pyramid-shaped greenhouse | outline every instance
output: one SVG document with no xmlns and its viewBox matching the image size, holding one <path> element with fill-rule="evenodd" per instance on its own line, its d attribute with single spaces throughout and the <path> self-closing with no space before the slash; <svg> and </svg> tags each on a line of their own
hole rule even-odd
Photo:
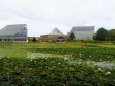
<svg viewBox="0 0 115 86">
<path fill-rule="evenodd" d="M 57 28 L 56 28 L 52 30 L 49 35 L 65 35 Z"/>
</svg>

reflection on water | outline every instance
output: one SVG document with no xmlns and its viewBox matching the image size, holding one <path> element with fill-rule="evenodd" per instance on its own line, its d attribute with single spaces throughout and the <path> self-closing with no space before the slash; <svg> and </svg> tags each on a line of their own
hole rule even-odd
<svg viewBox="0 0 115 86">
<path fill-rule="evenodd" d="M 115 70 L 115 64 L 114 63 L 110 63 L 106 61 L 102 62 L 88 62 L 86 63 L 91 64 L 95 66 L 105 67 L 110 68 L 114 68 Z"/>
<path fill-rule="evenodd" d="M 92 66 L 97 66 L 110 68 L 114 68 L 115 70 L 115 63 L 111 63 L 108 61 L 100 62 L 88 61 L 80 60 L 76 60 L 78 61 L 71 61 L 68 63 L 75 64 L 84 64 L 84 63 L 89 65 Z"/>
<path fill-rule="evenodd" d="M 38 53 L 28 53 L 27 56 L 27 58 L 35 58 L 39 57 L 39 58 L 52 57 L 67 57 L 67 55 L 62 55 L 50 54 Z"/>
</svg>

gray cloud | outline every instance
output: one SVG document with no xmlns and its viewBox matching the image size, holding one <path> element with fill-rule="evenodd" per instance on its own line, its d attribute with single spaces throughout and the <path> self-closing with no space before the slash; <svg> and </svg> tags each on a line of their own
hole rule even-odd
<svg viewBox="0 0 115 86">
<path fill-rule="evenodd" d="M 114 6 L 115 1 L 113 0 L 0 0 L 0 28 L 1 28 L 8 24 L 13 24 L 24 23 L 28 24 L 29 36 L 39 36 L 44 34 L 48 34 L 52 29 L 56 27 L 60 29 L 65 34 L 69 31 L 70 31 L 73 26 L 78 26 L 91 25 L 96 26 L 96 30 L 100 27 L 104 27 L 108 29 L 115 28 L 115 23 L 114 25 L 115 19 L 115 10 L 114 12 L 115 4 Z"/>
</svg>

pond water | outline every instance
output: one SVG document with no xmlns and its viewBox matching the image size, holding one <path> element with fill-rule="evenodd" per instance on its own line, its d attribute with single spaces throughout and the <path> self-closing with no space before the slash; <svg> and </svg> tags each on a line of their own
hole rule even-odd
<svg viewBox="0 0 115 86">
<path fill-rule="evenodd" d="M 50 54 L 38 53 L 28 53 L 27 56 L 27 58 L 40 58 L 53 57 L 60 57 L 65 58 L 63 57 L 68 57 L 68 55 L 62 55 Z"/>
<path fill-rule="evenodd" d="M 72 61 L 69 63 L 74 64 L 83 64 L 83 63 L 87 64 L 91 66 L 97 66 L 109 68 L 114 68 L 115 70 L 115 63 L 111 63 L 107 61 L 101 62 L 88 61 L 78 60 L 76 61 Z"/>
<path fill-rule="evenodd" d="M 75 61 L 71 61 L 71 60 L 69 57 L 68 59 L 69 55 L 61 55 L 51 54 L 37 53 L 28 53 L 27 56 L 27 58 L 43 58 L 56 57 L 60 57 L 65 59 L 68 60 L 69 63 L 76 64 L 80 64 L 85 63 L 91 66 L 97 66 L 110 68 L 114 68 L 115 70 L 115 64 L 114 63 L 110 63 L 109 61 L 100 62 L 88 61 L 79 60 Z"/>
<path fill-rule="evenodd" d="M 105 62 L 86 62 L 89 64 L 95 66 L 105 67 L 110 68 L 114 68 L 115 70 L 115 64 L 114 63 L 110 63 L 107 61 L 103 61 Z"/>
</svg>

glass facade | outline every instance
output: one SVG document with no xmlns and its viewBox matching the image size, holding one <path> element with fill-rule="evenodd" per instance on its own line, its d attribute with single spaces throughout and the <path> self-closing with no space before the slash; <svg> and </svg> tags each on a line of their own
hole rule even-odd
<svg viewBox="0 0 115 86">
<path fill-rule="evenodd" d="M 0 36 L 0 41 L 3 42 L 15 42 L 15 41 L 19 42 L 23 41 L 21 42 L 26 42 L 27 40 L 27 27 L 22 27 L 24 28 L 21 28 L 18 32 L 13 35 L 10 35 Z"/>
</svg>

